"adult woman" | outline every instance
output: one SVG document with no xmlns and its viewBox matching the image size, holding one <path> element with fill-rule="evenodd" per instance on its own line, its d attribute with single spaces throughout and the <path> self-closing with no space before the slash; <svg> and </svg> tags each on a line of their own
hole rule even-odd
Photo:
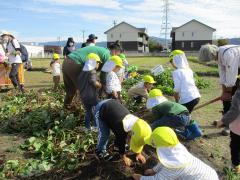
<svg viewBox="0 0 240 180">
<path fill-rule="evenodd" d="M 87 59 L 87 55 L 91 53 L 97 54 L 100 58 L 101 62 L 105 63 L 106 61 L 110 59 L 110 54 L 114 55 L 118 55 L 120 52 L 121 48 L 119 44 L 118 43 L 114 43 L 108 47 L 110 48 L 108 49 L 97 46 L 88 46 L 77 50 L 69 54 L 66 59 L 63 63 L 63 77 L 65 88 L 66 94 L 64 102 L 65 107 L 70 107 L 71 103 L 80 82 L 78 82 L 78 77 L 82 71 L 83 66 L 85 62 Z"/>
<path fill-rule="evenodd" d="M 75 43 L 72 37 L 69 37 L 65 47 L 64 46 L 63 53 L 64 59 L 66 59 L 68 55 L 76 49 L 75 47 Z"/>
<path fill-rule="evenodd" d="M 236 84 L 240 82 L 237 78 L 237 77 L 240 73 L 240 46 L 238 45 L 228 45 L 222 46 L 218 48 L 217 46 L 209 44 L 202 46 L 199 53 L 199 59 L 200 61 L 204 61 L 206 62 L 212 60 L 216 60 L 218 61 L 218 65 L 220 81 L 222 88 L 221 100 L 223 101 L 223 114 L 226 114 L 229 110 L 231 106 L 231 103 L 232 97 L 235 93 L 236 89 Z M 222 132 L 223 135 L 229 135 L 230 132 L 228 128 L 225 128 Z"/>
<path fill-rule="evenodd" d="M 3 32 L 1 36 L 3 40 L 3 44 L 5 44 L 5 46 L 3 45 L 5 53 L 5 56 L 7 56 L 10 64 L 11 64 L 11 69 L 9 74 L 9 78 L 10 78 L 13 85 L 17 90 L 17 88 L 22 92 L 24 92 L 24 88 L 22 82 L 20 82 L 20 80 L 19 75 L 24 76 L 22 75 L 23 71 L 19 72 L 19 69 L 23 69 L 22 61 L 21 58 L 20 53 L 21 55 L 20 49 L 20 45 L 16 38 L 10 33 L 6 32 Z"/>
</svg>

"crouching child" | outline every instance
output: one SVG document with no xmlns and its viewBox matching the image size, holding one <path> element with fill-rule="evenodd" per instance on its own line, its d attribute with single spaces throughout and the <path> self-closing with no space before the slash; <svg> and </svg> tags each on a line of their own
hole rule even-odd
<svg viewBox="0 0 240 180">
<path fill-rule="evenodd" d="M 111 130 L 115 136 L 115 146 L 117 146 L 121 159 L 124 161 L 125 165 L 130 166 L 132 165 L 132 161 L 127 157 L 125 151 L 125 147 L 127 140 L 128 134 L 130 137 L 130 149 L 137 154 L 136 156 L 136 160 L 142 162 L 140 163 L 145 163 L 145 157 L 141 153 L 143 148 L 144 142 L 144 138 L 149 136 L 152 132 L 150 126 L 143 120 L 135 116 L 130 114 L 129 110 L 122 105 L 119 101 L 112 99 L 108 99 L 106 100 L 100 101 L 96 107 L 95 116 L 98 128 L 98 140 L 96 153 L 99 158 L 108 161 L 112 159 L 112 157 L 107 151 L 107 146 Z"/>
<path fill-rule="evenodd" d="M 148 94 L 149 92 L 152 88 L 154 83 L 156 83 L 156 82 L 153 77 L 149 75 L 145 75 L 143 78 L 143 82 L 141 82 L 136 85 L 132 87 L 128 90 L 128 94 L 127 92 L 129 98 L 135 100 L 137 104 L 138 103 L 141 103 L 144 97 L 146 99 L 148 98 Z"/>
<path fill-rule="evenodd" d="M 157 155 L 159 161 L 157 165 L 151 169 L 145 170 L 144 176 L 138 174 L 134 174 L 133 177 L 136 180 L 158 180 L 165 179 L 176 180 L 180 179 L 185 180 L 219 180 L 218 176 L 215 170 L 194 156 L 190 153 L 188 151 L 179 141 L 175 133 L 171 128 L 167 127 L 157 127 L 153 132 L 150 137 L 145 139 L 145 143 L 155 148 Z"/>
<path fill-rule="evenodd" d="M 190 113 L 189 113 L 188 109 L 184 106 L 175 102 L 169 100 L 163 96 L 162 92 L 158 89 L 154 89 L 149 92 L 149 97 L 147 101 L 147 109 L 151 110 L 154 116 L 154 121 L 151 125 L 152 129 L 154 129 L 161 126 L 165 126 L 173 128 L 177 133 L 181 135 L 188 140 L 192 140 L 202 135 L 201 131 L 199 127 L 195 121 L 191 119 Z"/>
</svg>

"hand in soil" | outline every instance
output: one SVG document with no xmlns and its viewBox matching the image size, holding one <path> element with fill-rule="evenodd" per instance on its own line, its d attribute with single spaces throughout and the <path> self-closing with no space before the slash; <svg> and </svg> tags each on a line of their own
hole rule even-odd
<svg viewBox="0 0 240 180">
<path fill-rule="evenodd" d="M 141 154 L 137 154 L 136 159 L 137 161 L 143 164 L 147 163 L 146 162 L 146 160 L 144 156 L 140 153 Z"/>
<path fill-rule="evenodd" d="M 144 175 L 148 176 L 152 176 L 156 174 L 153 170 L 154 169 L 147 169 L 146 171 L 145 169 Z"/>
<path fill-rule="evenodd" d="M 216 127 L 219 128 L 224 127 L 224 125 L 222 121 L 220 120 L 221 121 L 216 121 Z"/>
<path fill-rule="evenodd" d="M 125 155 L 124 154 L 122 158 L 125 164 L 125 165 L 130 167 L 133 163 L 131 159 L 130 159 Z"/>
<path fill-rule="evenodd" d="M 141 179 L 141 175 L 139 174 L 133 174 L 133 179 L 136 180 L 140 180 Z"/>
</svg>

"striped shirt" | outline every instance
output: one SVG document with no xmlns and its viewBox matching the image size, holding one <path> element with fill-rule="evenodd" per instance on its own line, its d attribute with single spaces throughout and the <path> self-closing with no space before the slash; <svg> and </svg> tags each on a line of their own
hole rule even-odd
<svg viewBox="0 0 240 180">
<path fill-rule="evenodd" d="M 143 176 L 142 175 L 141 180 L 217 180 L 219 179 L 217 174 L 216 171 L 206 164 L 199 159 L 195 157 L 192 155 L 190 155 L 191 160 L 191 164 L 186 167 L 177 169 L 172 169 L 161 166 L 163 165 L 159 163 L 152 169 L 157 173 L 153 176 Z"/>
</svg>

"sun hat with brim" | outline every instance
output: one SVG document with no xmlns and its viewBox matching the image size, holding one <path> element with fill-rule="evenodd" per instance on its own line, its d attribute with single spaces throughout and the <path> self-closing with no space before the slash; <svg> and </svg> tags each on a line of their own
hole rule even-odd
<svg viewBox="0 0 240 180">
<path fill-rule="evenodd" d="M 56 53 L 54 53 L 52 58 L 54 59 L 52 60 L 56 60 L 60 59 L 60 55 Z"/>
<path fill-rule="evenodd" d="M 11 33 L 7 31 L 2 31 L 0 36 L 2 36 L 6 35 L 14 37 L 15 36 Z"/>
<path fill-rule="evenodd" d="M 185 54 L 185 53 L 181 54 L 178 54 L 174 56 L 173 57 L 172 61 L 173 63 L 176 67 L 176 68 L 180 69 L 189 68 L 189 66 L 187 58 Z"/>
<path fill-rule="evenodd" d="M 157 83 L 156 82 L 153 77 L 149 75 L 145 75 L 143 78 L 143 81 L 151 84 Z"/>
<path fill-rule="evenodd" d="M 110 60 L 112 60 L 115 64 L 115 66 L 118 66 L 122 68 L 124 67 L 123 64 L 123 63 L 122 59 L 118 56 L 115 55 L 111 57 Z"/>
<path fill-rule="evenodd" d="M 185 54 L 184 51 L 180 50 L 175 50 L 171 52 L 169 56 L 171 60 L 172 59 L 173 59 L 174 56 L 182 54 Z"/>
<path fill-rule="evenodd" d="M 179 141 L 176 134 L 171 128 L 167 127 L 157 127 L 152 133 L 149 137 L 145 138 L 145 143 L 157 149 L 156 150 L 156 151 L 158 158 L 162 165 L 168 168 L 175 168 L 173 169 L 179 168 L 183 168 L 189 165 L 191 160 L 192 156 L 188 151 Z"/>
<path fill-rule="evenodd" d="M 150 136 L 152 132 L 151 128 L 147 122 L 141 119 L 138 119 L 134 124 L 131 131 L 132 133 L 131 139 L 130 142 L 130 148 L 133 152 L 138 153 L 140 153 L 142 151 L 145 144 L 145 143 L 144 139 Z"/>
<path fill-rule="evenodd" d="M 97 62 L 101 62 L 100 58 L 97 54 L 93 53 L 89 53 L 87 56 L 87 59 L 84 64 L 83 71 L 90 71 L 96 68 L 97 66 Z"/>
<path fill-rule="evenodd" d="M 99 56 L 97 54 L 93 53 L 90 53 L 87 55 L 87 59 L 90 60 L 94 60 L 98 62 L 101 62 L 101 60 Z"/>
<path fill-rule="evenodd" d="M 105 62 L 101 70 L 103 72 L 109 72 L 113 70 L 115 66 L 115 62 L 111 60 L 109 60 Z"/>
<path fill-rule="evenodd" d="M 151 109 L 156 106 L 164 102 L 168 101 L 167 98 L 164 97 L 161 91 L 162 90 L 157 89 L 153 89 L 149 92 L 149 96 L 146 103 L 146 107 L 147 109 Z"/>
</svg>

